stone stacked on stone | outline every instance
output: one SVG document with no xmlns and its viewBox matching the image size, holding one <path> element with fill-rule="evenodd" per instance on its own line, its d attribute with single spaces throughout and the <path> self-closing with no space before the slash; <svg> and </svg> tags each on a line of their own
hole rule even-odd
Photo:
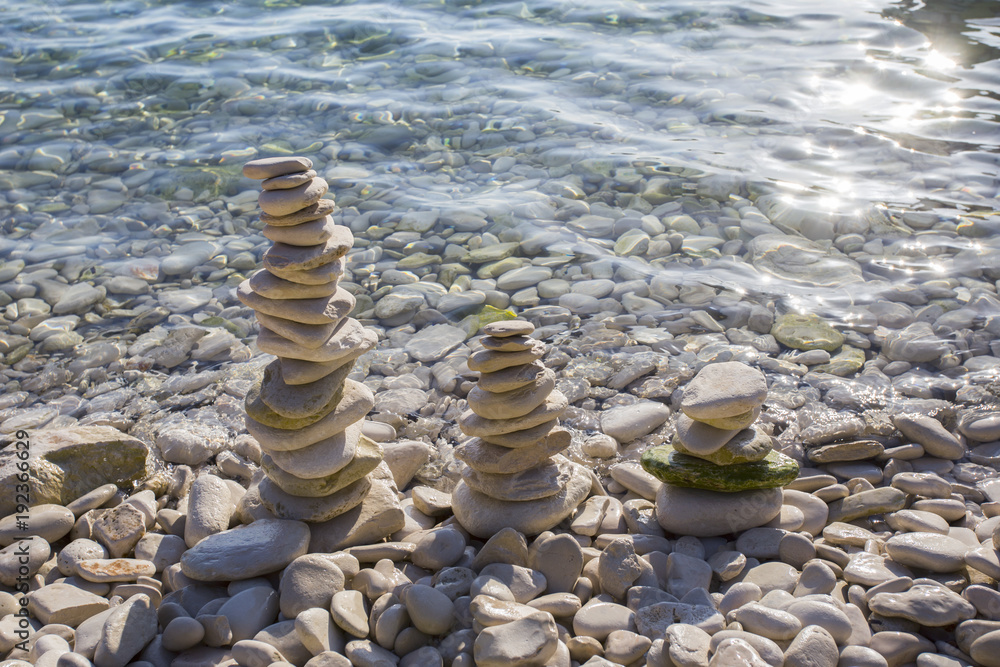
<svg viewBox="0 0 1000 667">
<path fill-rule="evenodd" d="M 644 451 L 641 461 L 643 467 L 664 483 L 657 496 L 656 509 L 659 524 L 670 533 L 700 536 L 724 535 L 767 524 L 780 514 L 782 501 L 781 487 L 795 479 L 799 469 L 796 461 L 773 449 L 772 437 L 754 426 L 767 395 L 766 377 L 759 371 L 739 362 L 724 362 L 707 365 L 689 382 L 681 401 L 681 414 L 676 421 L 676 433 L 671 443 Z"/>
<path fill-rule="evenodd" d="M 466 464 L 462 479 L 453 490 L 452 501 L 455 516 L 466 530 L 479 537 L 490 537 L 504 528 L 512 528 L 527 535 L 537 534 L 554 527 L 570 515 L 589 494 L 593 480 L 588 470 L 559 454 L 570 445 L 570 432 L 557 427 L 557 420 L 568 406 L 567 398 L 555 388 L 555 374 L 540 362 L 547 346 L 528 336 L 535 330 L 530 322 L 513 320 L 492 323 L 483 327 L 482 350 L 470 356 L 468 363 L 470 370 L 481 372 L 478 384 L 468 394 L 469 409 L 459 417 L 459 425 L 464 433 L 475 438 L 456 449 L 456 456 Z"/>
<path fill-rule="evenodd" d="M 300 157 L 258 159 L 244 165 L 243 174 L 250 178 L 265 180 L 258 201 L 263 211 L 264 235 L 276 243 L 263 255 L 264 267 L 239 286 L 238 298 L 255 311 L 261 327 L 257 343 L 259 350 L 279 357 L 265 368 L 262 381 L 249 392 L 245 400 L 247 429 L 264 451 L 261 464 L 266 476 L 260 481 L 251 497 L 276 518 L 326 523 L 361 505 L 375 483 L 392 484 L 380 445 L 362 434 L 362 420 L 375 404 L 373 394 L 365 385 L 347 378 L 357 357 L 374 348 L 378 338 L 349 315 L 355 304 L 355 297 L 338 285 L 353 238 L 349 229 L 333 222 L 334 202 L 322 198 L 329 186 L 311 170 L 311 160 Z"/>
</svg>

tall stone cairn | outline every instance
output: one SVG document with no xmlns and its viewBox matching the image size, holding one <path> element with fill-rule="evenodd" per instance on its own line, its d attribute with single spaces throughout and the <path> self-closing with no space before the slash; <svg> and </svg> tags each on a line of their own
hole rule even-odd
<svg viewBox="0 0 1000 667">
<path fill-rule="evenodd" d="M 483 328 L 482 349 L 469 357 L 468 368 L 481 374 L 478 383 L 468 394 L 469 409 L 459 417 L 459 425 L 464 433 L 475 438 L 456 449 L 456 456 L 467 465 L 452 495 L 453 512 L 461 525 L 473 535 L 487 538 L 507 527 L 532 535 L 551 529 L 570 515 L 589 494 L 592 483 L 590 471 L 558 454 L 569 446 L 571 438 L 568 431 L 557 427 L 557 420 L 568 406 L 567 398 L 555 388 L 555 373 L 540 362 L 547 346 L 529 337 L 535 328 L 527 321 L 494 322 Z"/>
<path fill-rule="evenodd" d="M 261 505 L 276 518 L 326 523 L 360 506 L 376 481 L 392 480 L 379 444 L 362 435 L 362 420 L 375 404 L 372 392 L 365 385 L 347 378 L 357 357 L 374 348 L 378 338 L 349 315 L 355 304 L 355 297 L 338 285 L 345 268 L 345 256 L 354 243 L 350 230 L 333 222 L 334 201 L 323 198 L 329 185 L 312 170 L 312 162 L 304 157 L 259 158 L 244 165 L 243 172 L 248 178 L 263 179 L 263 190 L 258 199 L 265 225 L 263 235 L 275 243 L 263 256 L 264 268 L 239 285 L 238 298 L 255 312 L 261 327 L 257 343 L 260 350 L 279 357 L 265 368 L 262 381 L 249 392 L 245 401 L 247 431 L 259 442 L 264 453 L 261 464 L 266 476 L 255 489 Z"/>
</svg>

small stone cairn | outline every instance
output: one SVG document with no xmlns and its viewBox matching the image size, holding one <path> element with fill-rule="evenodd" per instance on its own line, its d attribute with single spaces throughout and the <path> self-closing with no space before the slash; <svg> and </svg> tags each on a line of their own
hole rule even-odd
<svg viewBox="0 0 1000 667">
<path fill-rule="evenodd" d="M 589 494 L 593 480 L 587 469 L 558 454 L 570 445 L 571 433 L 556 426 L 558 418 L 568 407 L 568 399 L 555 388 L 555 373 L 540 362 L 547 346 L 528 336 L 535 330 L 530 322 L 513 320 L 493 323 L 483 326 L 482 350 L 470 355 L 468 368 L 481 374 L 477 385 L 468 394 L 469 409 L 459 417 L 459 425 L 464 433 L 475 438 L 456 449 L 456 456 L 467 465 L 452 495 L 453 511 L 460 524 L 473 535 L 488 538 L 505 528 L 512 528 L 526 535 L 537 534 L 554 527 L 569 515 Z"/>
<path fill-rule="evenodd" d="M 676 434 L 671 443 L 644 451 L 641 462 L 645 469 L 663 482 L 656 501 L 657 518 L 662 527 L 670 533 L 703 537 L 728 534 L 767 524 L 780 514 L 782 502 L 781 487 L 797 477 L 798 465 L 794 460 L 774 450 L 771 436 L 754 427 L 767 394 L 766 378 L 760 371 L 738 362 L 724 362 L 707 365 L 688 384 L 681 401 L 681 414 L 676 421 Z"/>
<path fill-rule="evenodd" d="M 354 245 L 350 230 L 333 222 L 334 201 L 322 198 L 329 186 L 311 170 L 311 160 L 301 157 L 255 159 L 243 167 L 245 177 L 265 180 L 258 201 L 263 211 L 264 235 L 275 243 L 263 256 L 264 268 L 239 285 L 238 298 L 255 312 L 261 327 L 257 343 L 260 350 L 279 357 L 265 368 L 262 381 L 249 392 L 245 400 L 247 429 L 264 451 L 261 464 L 266 476 L 255 489 L 261 504 L 274 517 L 312 522 L 327 522 L 360 505 L 369 493 L 374 480 L 391 479 L 379 444 L 362 435 L 362 420 L 375 404 L 373 394 L 364 384 L 347 379 L 356 358 L 375 347 L 378 338 L 349 315 L 355 304 L 354 296 L 337 285 L 345 270 L 345 255 Z"/>
</svg>

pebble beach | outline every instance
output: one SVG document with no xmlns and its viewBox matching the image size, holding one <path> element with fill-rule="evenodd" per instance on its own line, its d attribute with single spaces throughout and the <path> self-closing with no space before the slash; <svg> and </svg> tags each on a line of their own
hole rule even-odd
<svg viewBox="0 0 1000 667">
<path fill-rule="evenodd" d="M 906 8 L 854 2 L 813 15 L 796 6 L 657 3 L 190 3 L 0 3 L 13 35 L 0 43 L 0 69 L 14 84 L 0 96 L 0 614 L 0 667 L 323 667 L 620 666 L 681 667 L 995 667 L 1000 665 L 1000 218 L 997 211 L 995 27 L 973 7 Z"/>
</svg>

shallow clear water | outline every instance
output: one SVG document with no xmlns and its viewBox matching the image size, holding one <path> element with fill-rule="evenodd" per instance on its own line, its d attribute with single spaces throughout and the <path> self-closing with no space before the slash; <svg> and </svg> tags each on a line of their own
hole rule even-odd
<svg viewBox="0 0 1000 667">
<path fill-rule="evenodd" d="M 239 166 L 250 157 L 291 152 L 313 157 L 364 246 L 368 226 L 396 222 L 408 209 L 443 211 L 437 232 L 467 214 L 486 217 L 491 232 L 548 230 L 544 251 L 576 260 L 608 257 L 642 275 L 662 273 L 758 303 L 779 300 L 779 310 L 813 311 L 849 325 L 852 307 L 934 280 L 947 291 L 928 290 L 924 302 L 946 293 L 946 309 L 973 304 L 975 330 L 998 317 L 995 282 L 1000 276 L 1000 215 L 997 211 L 1000 21 L 991 2 L 650 2 L 578 1 L 512 2 L 46 2 L 0 0 L 0 197 L 6 259 L 24 257 L 29 265 L 63 260 L 58 245 L 110 271 L 144 271 L 128 258 L 160 258 L 178 243 L 217 238 L 229 259 L 247 249 L 237 242 L 253 223 L 252 182 L 239 176 Z M 676 236 L 673 251 L 657 257 L 612 248 L 627 224 L 604 234 L 570 224 L 584 214 L 636 219 L 651 212 Z M 675 217 L 693 216 L 695 229 Z M 374 279 L 386 263 L 372 263 Z"/>
</svg>

